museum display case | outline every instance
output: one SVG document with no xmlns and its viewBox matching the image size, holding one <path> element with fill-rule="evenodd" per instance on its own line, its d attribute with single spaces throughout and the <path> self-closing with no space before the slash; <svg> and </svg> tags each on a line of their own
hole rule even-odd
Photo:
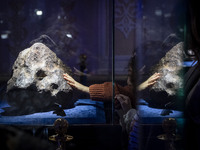
<svg viewBox="0 0 200 150">
<path fill-rule="evenodd" d="M 113 82 L 112 62 L 112 28 L 113 24 L 112 17 L 112 2 L 102 1 L 97 1 L 91 2 L 90 7 L 87 3 L 80 1 L 62 1 L 11 1 L 5 2 L 1 15 L 1 74 L 2 78 L 1 121 L 2 124 L 40 125 L 50 125 L 59 117 L 66 117 L 70 124 L 99 124 L 112 123 L 112 99 L 108 107 L 105 115 L 104 102 L 100 101 L 94 101 L 90 100 L 89 95 L 77 91 L 69 86 L 63 76 L 66 72 L 79 82 L 87 86 L 105 81 Z M 107 114 L 110 118 L 105 118 Z"/>
<path fill-rule="evenodd" d="M 1 84 L 0 115 L 1 133 L 6 136 L 11 132 L 17 134 L 17 129 L 12 129 L 13 126 L 17 127 L 21 132 L 26 131 L 35 137 L 35 141 L 42 137 L 49 144 L 49 137 L 55 133 L 54 128 L 54 123 L 58 118 L 66 119 L 69 124 L 69 134 L 74 135 L 75 148 L 80 147 L 91 148 L 104 145 L 103 141 L 112 147 L 120 147 L 120 141 L 114 146 L 104 141 L 107 138 L 111 138 L 112 133 L 115 131 L 121 131 L 121 127 L 113 122 L 113 102 L 112 91 L 114 80 L 113 61 L 113 9 L 113 1 L 99 0 L 57 0 L 59 1 L 47 0 L 28 1 L 20 0 L 10 0 L 2 3 L 1 7 L 0 20 L 1 39 L 0 40 L 0 54 L 1 60 L 0 72 Z M 90 99 L 90 95 L 71 86 L 64 77 L 65 72 L 84 86 L 88 86 L 105 82 L 110 82 L 110 97 L 108 101 Z M 21 144 L 26 145 L 22 139 Z M 120 132 L 118 137 L 115 139 L 120 139 Z M 57 143 L 53 141 L 55 148 Z M 74 148 L 73 144 L 69 148 Z M 2 145 L 6 146 L 6 142 Z"/>
<path fill-rule="evenodd" d="M 181 15 L 186 12 L 186 1 L 178 0 L 163 1 L 151 0 L 81 0 L 6 0 L 0 7 L 0 28 L 1 34 L 0 47 L 0 131 L 5 148 L 10 149 L 7 136 L 14 135 L 19 138 L 18 145 L 23 147 L 30 146 L 34 149 L 46 148 L 51 149 L 77 149 L 84 148 L 90 150 L 97 149 L 109 149 L 120 150 L 137 148 L 142 150 L 172 148 L 182 149 L 184 118 L 183 110 L 184 104 L 183 77 L 185 73 L 193 64 L 193 53 L 190 49 L 187 56 L 184 46 L 186 35 L 186 15 Z M 135 125 L 131 126 L 130 133 L 125 133 L 127 129 L 124 125 L 122 119 L 126 113 L 119 100 L 115 97 L 118 93 L 131 97 L 130 105 L 134 108 L 134 117 L 130 118 L 129 123 L 135 119 Z M 140 90 L 140 86 L 155 73 L 161 73 L 160 77 L 151 85 Z M 125 85 L 134 85 L 134 89 L 130 88 L 132 96 L 129 92 L 121 90 Z M 30 139 L 31 142 L 26 143 L 26 139 Z M 40 143 L 44 143 L 38 145 L 33 142 Z"/>
<path fill-rule="evenodd" d="M 152 86 L 149 90 L 139 92 L 138 108 L 140 116 L 140 149 L 184 149 L 183 145 L 184 133 L 184 124 L 185 120 L 184 115 L 184 107 L 185 103 L 184 98 L 184 75 L 187 69 L 191 67 L 192 62 L 192 56 L 186 55 L 186 51 L 184 45 L 186 38 L 186 33 L 187 15 L 181 15 L 187 12 L 187 5 L 186 1 L 181 1 L 178 0 L 174 1 L 143 1 L 142 6 L 142 13 L 140 17 L 142 24 L 138 34 L 140 38 L 138 49 L 139 58 L 138 64 L 141 69 L 144 65 L 143 73 L 140 77 L 141 82 L 148 78 L 152 74 L 156 72 L 161 73 L 161 78 L 157 80 L 157 83 Z"/>
</svg>

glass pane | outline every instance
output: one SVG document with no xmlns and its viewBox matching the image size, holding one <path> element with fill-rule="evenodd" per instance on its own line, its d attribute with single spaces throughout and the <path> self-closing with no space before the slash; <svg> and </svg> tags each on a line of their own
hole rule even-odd
<svg viewBox="0 0 200 150">
<path fill-rule="evenodd" d="M 1 97 L 0 101 L 1 111 L 0 124 L 41 125 L 48 125 L 53 123 L 58 118 L 62 117 L 67 119 L 70 124 L 106 124 L 112 122 L 112 54 L 112 35 L 113 17 L 112 13 L 113 9 L 112 1 L 100 0 L 45 0 L 32 0 L 28 1 L 20 0 L 8 0 L 1 3 L 0 18 L 0 29 L 1 33 L 0 46 L 0 60 L 1 64 L 0 68 L 1 84 Z M 104 99 L 105 94 L 100 92 L 105 89 L 101 88 L 106 81 L 109 82 L 109 95 Z M 65 80 L 63 74 L 66 73 L 84 86 L 79 86 L 73 85 L 74 81 Z M 88 91 L 91 84 L 93 86 L 90 92 Z M 93 84 L 101 84 L 96 86 Z"/>
<path fill-rule="evenodd" d="M 137 112 L 136 113 L 137 94 L 136 92 L 137 88 L 136 84 L 137 80 L 137 65 L 136 44 L 137 40 L 136 33 L 138 29 L 137 26 L 137 18 L 139 11 L 138 2 L 134 0 L 130 0 L 126 1 L 122 0 L 114 0 L 115 5 L 114 12 L 115 12 L 114 17 L 114 73 L 115 89 L 114 118 L 114 123 L 118 122 L 122 128 L 122 137 L 123 149 L 128 149 L 128 145 L 130 137 L 129 132 L 131 131 L 132 121 Z"/>
<path fill-rule="evenodd" d="M 140 6 L 141 10 L 141 14 L 139 17 L 139 23 L 140 27 L 137 32 L 136 37 L 138 40 L 137 44 L 138 46 L 137 53 L 139 57 L 138 66 L 139 72 L 139 83 L 145 83 L 143 82 L 153 83 L 153 79 L 158 75 L 155 73 L 160 73 L 160 77 L 156 80 L 157 82 L 148 88 L 139 91 L 138 96 L 138 105 L 140 120 L 140 149 L 155 149 L 159 147 L 159 149 L 172 149 L 176 147 L 182 146 L 180 138 L 183 134 L 183 126 L 184 122 L 183 111 L 184 102 L 183 100 L 184 94 L 183 89 L 184 59 L 184 45 L 183 45 L 185 33 L 186 15 L 182 15 L 186 12 L 185 6 L 185 2 L 180 0 L 164 1 L 155 1 L 142 1 Z M 173 137 L 166 137 L 173 134 L 177 142 L 167 142 L 168 139 Z"/>
</svg>

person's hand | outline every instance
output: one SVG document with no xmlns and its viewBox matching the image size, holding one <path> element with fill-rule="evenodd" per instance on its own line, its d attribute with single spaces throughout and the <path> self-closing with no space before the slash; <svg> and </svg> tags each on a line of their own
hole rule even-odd
<svg viewBox="0 0 200 150">
<path fill-rule="evenodd" d="M 89 87 L 85 86 L 81 84 L 75 80 L 69 75 L 66 73 L 64 74 L 63 75 L 65 80 L 67 80 L 67 83 L 71 86 L 83 92 L 89 93 Z"/>
<path fill-rule="evenodd" d="M 132 107 L 131 105 L 131 101 L 129 97 L 125 95 L 122 94 L 118 94 L 115 96 L 115 100 L 119 101 L 120 104 L 124 114 L 128 112 Z"/>
<path fill-rule="evenodd" d="M 141 84 L 139 85 L 138 90 L 140 91 L 145 89 L 149 87 L 154 85 L 161 76 L 160 73 L 154 73 L 154 74 Z"/>
</svg>

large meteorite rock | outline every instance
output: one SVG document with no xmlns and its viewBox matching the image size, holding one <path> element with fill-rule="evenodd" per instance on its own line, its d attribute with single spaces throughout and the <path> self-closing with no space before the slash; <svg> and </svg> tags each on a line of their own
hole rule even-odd
<svg viewBox="0 0 200 150">
<path fill-rule="evenodd" d="M 67 83 L 63 78 L 63 73 L 71 74 L 71 69 L 64 64 L 56 55 L 53 51 L 51 51 L 48 47 L 41 43 L 34 43 L 31 47 L 24 50 L 20 52 L 13 66 L 13 73 L 11 78 L 7 84 L 7 96 L 8 102 L 13 108 L 17 109 L 19 114 L 23 114 L 37 112 L 52 110 L 55 106 L 55 104 L 62 106 L 64 108 L 69 108 L 73 107 L 74 102 L 73 98 L 73 90 Z"/>
<path fill-rule="evenodd" d="M 155 72 L 161 73 L 161 77 L 157 82 L 150 90 L 150 99 L 149 103 L 158 107 L 162 107 L 166 108 L 171 107 L 175 108 L 177 103 L 175 102 L 180 99 L 179 98 L 181 94 L 181 90 L 183 87 L 183 82 L 181 72 L 182 74 L 182 69 L 183 55 L 184 55 L 183 51 L 184 47 L 183 42 L 179 42 L 181 43 L 176 44 L 173 48 L 166 53 L 166 54 L 160 61 L 156 67 Z"/>
</svg>

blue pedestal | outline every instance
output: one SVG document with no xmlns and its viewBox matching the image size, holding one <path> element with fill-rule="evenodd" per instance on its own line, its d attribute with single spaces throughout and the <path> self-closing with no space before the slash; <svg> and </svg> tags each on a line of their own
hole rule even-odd
<svg viewBox="0 0 200 150">
<path fill-rule="evenodd" d="M 183 113 L 182 111 L 174 110 L 167 110 L 156 108 L 149 107 L 147 102 L 145 102 L 142 98 L 139 102 L 140 105 L 138 105 L 140 120 L 142 124 L 162 124 L 162 121 L 167 118 L 176 118 L 178 120 L 182 120 L 183 118 Z M 169 111 L 169 114 L 166 113 L 166 115 L 162 115 L 163 111 Z"/>
<path fill-rule="evenodd" d="M 67 114 L 64 117 L 53 114 L 53 111 L 45 112 L 40 112 L 32 114 L 19 116 L 4 116 L 0 115 L 0 124 L 19 125 L 53 125 L 54 121 L 58 118 L 65 118 L 69 123 L 70 124 L 102 124 L 106 123 L 103 102 L 91 101 L 93 100 L 87 99 L 80 99 L 75 103 L 75 107 L 70 109 L 66 109 L 63 111 Z M 0 106 L 0 113 L 4 111 L 2 108 L 10 106 L 6 103 L 1 103 Z"/>
</svg>

